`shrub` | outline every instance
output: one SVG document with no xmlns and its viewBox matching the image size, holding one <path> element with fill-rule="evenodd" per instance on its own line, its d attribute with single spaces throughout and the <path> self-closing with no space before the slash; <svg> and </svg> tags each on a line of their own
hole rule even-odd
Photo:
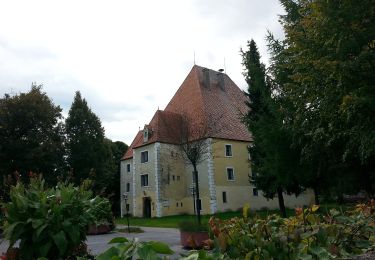
<svg viewBox="0 0 375 260">
<path fill-rule="evenodd" d="M 99 197 L 95 197 L 94 199 L 90 200 L 91 215 L 92 214 L 94 218 L 94 223 L 97 225 L 104 224 L 109 225 L 112 229 L 114 228 L 114 224 L 113 215 L 111 209 L 111 205 L 108 199 L 107 198 Z"/>
<path fill-rule="evenodd" d="M 357 205 L 353 210 L 341 213 L 336 210 L 331 210 L 330 213 L 324 216 L 317 214 L 318 206 L 314 206 L 308 209 L 296 208 L 296 216 L 288 218 L 282 218 L 277 215 L 271 215 L 264 219 L 257 216 L 249 218 L 247 207 L 243 209 L 244 214 L 244 218 L 234 218 L 230 220 L 224 221 L 217 219 L 211 218 L 209 222 L 211 230 L 215 237 L 217 247 L 224 253 L 224 258 L 235 259 L 330 259 L 338 257 L 343 258 L 353 255 L 360 254 L 374 246 L 375 240 L 375 223 L 374 219 L 375 207 L 375 202 L 373 201 L 366 205 L 364 204 Z"/>
<path fill-rule="evenodd" d="M 39 257 L 45 257 L 49 259 L 66 259 L 77 247 L 82 246 L 82 242 L 86 240 L 86 230 L 88 223 L 93 220 L 90 210 L 90 198 L 92 194 L 86 188 L 87 183 L 85 182 L 79 187 L 75 187 L 71 184 L 60 183 L 54 188 L 46 188 L 43 180 L 40 177 L 36 178 L 32 178 L 27 188 L 21 182 L 12 187 L 10 193 L 10 202 L 5 204 L 4 203 L 6 222 L 4 233 L 6 237 L 10 242 L 10 248 L 14 245 L 17 240 L 20 240 L 19 249 L 20 259 L 35 259 Z"/>
</svg>

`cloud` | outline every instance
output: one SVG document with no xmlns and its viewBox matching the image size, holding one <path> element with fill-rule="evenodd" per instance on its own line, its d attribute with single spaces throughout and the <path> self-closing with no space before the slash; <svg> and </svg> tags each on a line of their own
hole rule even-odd
<svg viewBox="0 0 375 260">
<path fill-rule="evenodd" d="M 252 38 L 256 41 L 263 58 L 263 62 L 267 62 L 268 57 L 264 37 L 268 28 L 279 37 L 281 30 L 276 17 L 282 10 L 277 0 L 264 1 L 258 0 L 210 0 L 200 1 L 196 0 L 184 1 L 167 0 L 155 1 L 127 1 L 113 0 L 104 2 L 92 0 L 70 1 L 23 1 L 22 9 L 17 1 L 9 1 L 1 4 L 0 13 L 0 24 L 7 24 L 0 28 L 0 93 L 28 91 L 32 81 L 44 85 L 44 89 L 54 102 L 62 107 L 66 116 L 73 100 L 75 91 L 79 90 L 94 112 L 100 117 L 109 138 L 124 141 L 129 144 L 140 127 L 149 122 L 157 108 L 164 109 L 187 75 L 194 63 L 194 51 L 196 64 L 214 69 L 226 68 L 226 73 L 243 89 L 247 88 L 242 73 L 241 58 L 238 51 Z"/>
</svg>

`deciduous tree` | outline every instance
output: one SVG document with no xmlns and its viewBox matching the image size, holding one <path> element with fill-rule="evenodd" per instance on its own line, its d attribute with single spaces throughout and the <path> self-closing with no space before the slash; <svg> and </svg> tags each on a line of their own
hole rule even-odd
<svg viewBox="0 0 375 260">
<path fill-rule="evenodd" d="M 305 185 L 312 187 L 318 194 L 325 191 L 339 195 L 343 193 L 355 193 L 362 189 L 373 195 L 375 175 L 374 171 L 375 153 L 375 125 L 372 121 L 375 117 L 375 51 L 374 37 L 375 25 L 375 6 L 372 0 L 362 0 L 361 4 L 348 0 L 338 1 L 308 0 L 281 0 L 286 12 L 280 19 L 285 32 L 284 49 L 279 52 L 286 62 L 278 63 L 276 67 L 280 70 L 288 71 L 287 79 L 281 85 L 281 91 L 292 105 L 288 112 L 291 118 L 289 130 L 294 134 L 294 145 L 300 147 L 302 161 L 310 166 Z"/>
<path fill-rule="evenodd" d="M 4 178 L 14 172 L 18 176 L 24 177 L 31 172 L 41 173 L 49 183 L 53 183 L 56 179 L 57 175 L 64 172 L 64 149 L 63 145 L 64 137 L 61 111 L 63 110 L 54 104 L 52 100 L 42 90 L 42 85 L 32 84 L 30 92 L 17 94 L 13 96 L 7 95 L 0 99 L 0 166 L 1 184 Z M 4 186 L 0 190 L 4 192 Z"/>
</svg>

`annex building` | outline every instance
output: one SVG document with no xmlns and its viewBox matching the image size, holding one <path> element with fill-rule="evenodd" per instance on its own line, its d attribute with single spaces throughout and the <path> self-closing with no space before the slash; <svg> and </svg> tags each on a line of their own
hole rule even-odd
<svg viewBox="0 0 375 260">
<path fill-rule="evenodd" d="M 262 193 L 249 183 L 250 170 L 250 156 L 247 148 L 251 142 L 252 138 L 245 125 L 241 122 L 241 117 L 247 112 L 246 98 L 242 90 L 224 73 L 194 65 L 190 72 L 164 110 L 157 110 L 150 122 L 139 131 L 121 161 L 121 214 L 128 212 L 134 216 L 143 217 L 157 217 L 180 214 L 194 214 L 196 207 L 193 197 L 194 191 L 192 167 L 187 161 L 182 148 L 183 142 L 197 140 L 204 141 L 204 153 L 198 166 L 201 214 L 210 214 L 230 210 L 239 210 L 245 203 L 249 203 L 252 209 L 263 208 L 278 208 L 278 199 L 268 200 L 262 196 Z M 313 199 L 312 194 L 306 193 L 297 197 L 285 195 L 285 207 L 292 207 L 310 204 Z"/>
</svg>

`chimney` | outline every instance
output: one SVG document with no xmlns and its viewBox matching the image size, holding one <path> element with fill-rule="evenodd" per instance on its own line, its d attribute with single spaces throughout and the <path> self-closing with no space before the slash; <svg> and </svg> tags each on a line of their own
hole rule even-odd
<svg viewBox="0 0 375 260">
<path fill-rule="evenodd" d="M 209 69 L 205 68 L 203 68 L 203 83 L 204 87 L 209 88 L 210 88 L 210 76 Z"/>
<path fill-rule="evenodd" d="M 225 91 L 225 81 L 224 74 L 220 72 L 218 74 L 217 72 L 218 84 L 221 90 Z"/>
</svg>

